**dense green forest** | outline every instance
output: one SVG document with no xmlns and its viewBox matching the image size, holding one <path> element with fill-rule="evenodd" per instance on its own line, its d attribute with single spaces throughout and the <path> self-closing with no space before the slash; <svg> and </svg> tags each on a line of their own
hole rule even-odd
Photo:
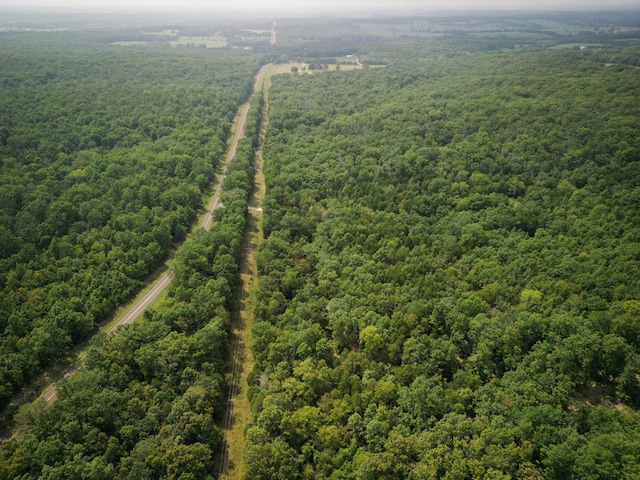
<svg viewBox="0 0 640 480">
<path fill-rule="evenodd" d="M 172 267 L 174 278 L 165 300 L 158 309 L 145 312 L 144 318 L 109 335 L 101 334 L 94 336 L 83 367 L 59 386 L 57 402 L 48 407 L 42 399 L 22 409 L 18 421 L 29 429 L 0 445 L 0 479 L 31 478 L 61 479 L 129 479 L 162 478 L 199 479 L 212 478 L 215 455 L 219 453 L 222 439 L 216 423 L 220 421 L 226 402 L 226 372 L 228 360 L 228 331 L 239 271 L 240 250 L 246 221 L 248 197 L 253 187 L 253 157 L 260 119 L 260 102 L 254 100 L 245 129 L 246 138 L 241 141 L 223 184 L 222 200 L 224 207 L 216 211 L 210 231 L 199 230 L 185 242 L 177 253 Z"/>
<path fill-rule="evenodd" d="M 334 478 L 376 479 L 381 478 L 508 478 L 601 479 L 640 478 L 640 216 L 640 133 L 639 70 L 625 66 L 604 66 L 630 51 L 554 51 L 501 54 L 460 52 L 434 44 L 398 42 L 361 50 L 360 57 L 383 59 L 387 69 L 274 78 L 270 96 L 269 128 L 264 150 L 267 197 L 264 202 L 265 239 L 258 254 L 259 283 L 254 334 L 256 367 L 251 376 L 251 397 L 255 418 L 247 433 L 248 479 Z"/>
<path fill-rule="evenodd" d="M 169 252 L 184 237 L 202 204 L 202 194 L 211 184 L 216 167 L 223 157 L 226 139 L 238 105 L 246 99 L 252 87 L 252 75 L 258 65 L 256 57 L 242 52 L 154 49 L 127 49 L 105 46 L 76 34 L 31 34 L 4 35 L 0 44 L 0 366 L 0 407 L 43 367 L 66 355 L 71 346 L 87 338 L 115 307 L 131 297 L 149 273 L 165 260 Z"/>
<path fill-rule="evenodd" d="M 253 99 L 243 138 L 226 177 L 212 228 L 187 235 L 214 177 L 238 106 L 249 96 L 258 64 L 277 59 L 331 64 L 331 56 L 355 55 L 364 65 L 385 64 L 386 68 L 277 76 L 269 93 L 268 129 L 263 153 L 267 193 L 263 206 L 265 237 L 257 253 L 259 284 L 254 294 L 253 368 L 247 385 L 253 417 L 246 434 L 246 478 L 253 479 L 541 479 L 640 479 L 640 100 L 636 16 L 609 29 L 610 17 L 566 17 L 567 34 L 549 32 L 559 16 L 501 19 L 500 32 L 491 30 L 497 19 L 401 19 L 279 21 L 282 44 L 267 46 L 267 20 L 245 38 L 239 22 L 222 33 L 266 52 L 263 57 L 238 49 L 167 48 L 162 38 L 145 47 L 115 47 L 109 42 L 146 37 L 138 28 L 121 31 L 0 34 L 0 407 L 10 400 L 15 391 L 90 335 L 184 241 L 172 264 L 173 281 L 163 301 L 130 326 L 92 337 L 82 368 L 58 384 L 58 400 L 49 406 L 42 399 L 19 410 L 13 436 L 0 443 L 0 479 L 215 479 L 229 379 L 229 329 L 236 292 L 263 105 L 259 95 Z M 552 50 L 546 47 L 596 37 L 612 47 Z M 539 38 L 527 48 L 515 47 L 533 29 Z M 218 32 L 218 28 L 193 26 L 179 34 Z"/>
</svg>

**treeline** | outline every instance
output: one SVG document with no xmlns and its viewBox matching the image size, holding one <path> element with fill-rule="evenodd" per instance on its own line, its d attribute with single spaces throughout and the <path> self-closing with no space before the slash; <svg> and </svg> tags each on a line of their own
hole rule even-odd
<svg viewBox="0 0 640 480">
<path fill-rule="evenodd" d="M 165 260 L 169 252 L 184 236 L 202 204 L 202 193 L 208 188 L 222 156 L 237 106 L 246 99 L 252 87 L 252 74 L 258 66 L 255 57 L 239 52 L 192 52 L 152 49 L 125 49 L 90 43 L 79 47 L 63 35 L 4 35 L 0 55 L 0 373 L 0 407 L 7 403 L 13 393 L 46 366 L 65 356 L 71 346 L 85 339 L 116 307 L 134 294 L 148 274 Z"/>
<path fill-rule="evenodd" d="M 172 267 L 174 278 L 166 297 L 158 309 L 146 312 L 143 318 L 108 336 L 97 335 L 87 353 L 84 367 L 59 385 L 57 401 L 48 408 L 43 401 L 24 408 L 17 421 L 24 423 L 24 432 L 18 437 L 5 441 L 0 447 L 0 479 L 31 478 L 64 479 L 161 479 L 200 479 L 213 478 L 215 456 L 220 453 L 222 438 L 216 424 L 222 417 L 227 403 L 225 373 L 228 363 L 228 332 L 239 273 L 240 255 L 247 215 L 247 201 L 253 187 L 253 164 L 255 135 L 259 130 L 261 101 L 255 100 L 252 105 L 245 131 L 249 136 L 241 141 L 224 183 L 221 199 L 224 206 L 215 212 L 214 223 L 209 231 L 200 230 L 187 240 L 177 253 Z"/>
<path fill-rule="evenodd" d="M 640 216 L 640 153 L 636 69 L 610 69 L 584 52 L 552 52 L 500 55 L 447 53 L 422 44 L 395 44 L 375 52 L 389 63 L 388 69 L 274 78 L 270 96 L 269 128 L 264 149 L 267 194 L 263 204 L 265 238 L 256 257 L 260 276 L 253 331 L 255 366 L 249 380 L 254 419 L 247 433 L 248 479 L 336 478 L 530 478 L 634 478 L 640 470 L 640 341 Z"/>
<path fill-rule="evenodd" d="M 627 66 L 640 67 L 640 53 L 637 48 L 631 47 L 624 47 L 626 48 L 593 49 L 588 52 L 590 58 L 607 64 L 614 65 Z"/>
<path fill-rule="evenodd" d="M 427 43 L 438 48 L 446 45 L 460 52 L 515 50 L 540 50 L 564 44 L 588 45 L 593 48 L 623 47 L 627 44 L 633 45 L 640 35 L 640 16 L 637 11 L 624 11 L 533 13 L 512 13 L 504 15 L 458 13 L 450 16 L 420 17 L 394 17 L 376 16 L 346 20 L 342 18 L 308 19 L 283 19 L 278 22 L 278 40 L 276 46 L 262 52 L 269 54 L 276 61 L 280 53 L 283 62 L 292 58 L 302 62 L 306 58 L 316 58 L 328 56 L 343 56 L 366 50 L 385 50 L 389 41 L 395 42 L 399 40 L 414 43 Z"/>
<path fill-rule="evenodd" d="M 221 34 L 226 38 L 229 45 L 238 48 L 249 48 L 257 52 L 266 53 L 269 49 L 271 38 L 271 24 L 260 24 L 251 29 L 236 27 L 229 27 L 221 29 Z"/>
</svg>

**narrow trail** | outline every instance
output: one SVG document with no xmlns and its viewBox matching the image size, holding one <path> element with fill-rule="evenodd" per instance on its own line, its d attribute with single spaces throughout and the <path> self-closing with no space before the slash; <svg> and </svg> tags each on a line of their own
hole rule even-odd
<svg viewBox="0 0 640 480">
<path fill-rule="evenodd" d="M 265 184 L 262 169 L 262 148 L 267 125 L 269 75 L 264 76 L 267 66 L 261 70 L 263 75 L 256 82 L 255 89 L 256 93 L 264 85 L 265 102 L 262 113 L 261 128 L 255 162 L 254 191 L 249 203 L 249 217 L 243 245 L 243 259 L 241 269 L 240 286 L 232 318 L 231 333 L 231 378 L 226 410 L 222 428 L 224 438 L 218 472 L 219 479 L 239 480 L 245 477 L 244 453 L 244 432 L 250 420 L 251 414 L 250 403 L 246 394 L 247 376 L 253 367 L 253 358 L 250 350 L 253 315 L 249 299 L 251 293 L 257 284 L 257 267 L 255 259 L 255 252 L 263 236 L 261 203 L 265 193 Z"/>
</svg>

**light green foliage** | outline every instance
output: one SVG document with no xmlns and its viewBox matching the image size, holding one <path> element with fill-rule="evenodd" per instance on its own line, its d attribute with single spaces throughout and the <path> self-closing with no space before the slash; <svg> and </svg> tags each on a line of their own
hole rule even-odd
<svg viewBox="0 0 640 480">
<path fill-rule="evenodd" d="M 637 301 L 640 289 L 638 200 L 640 137 L 635 69 L 606 69 L 598 58 L 619 53 L 559 51 L 503 55 L 480 53 L 467 56 L 437 45 L 391 43 L 376 47 L 375 55 L 389 60 L 386 70 L 275 78 L 270 96 L 270 122 L 265 147 L 267 194 L 264 204 L 266 236 L 258 255 L 260 276 L 254 329 L 256 368 L 253 378 L 269 379 L 255 385 L 255 424 L 265 429 L 264 435 L 248 435 L 248 477 L 266 477 L 272 470 L 256 452 L 289 451 L 290 478 L 620 478 L 637 473 L 640 430 L 637 411 L 638 379 Z M 315 344 L 300 335 L 313 325 Z"/>
<path fill-rule="evenodd" d="M 228 331 L 238 275 L 242 240 L 246 224 L 247 203 L 252 187 L 254 147 L 260 119 L 258 100 L 249 113 L 246 139 L 242 141 L 223 187 L 223 208 L 217 209 L 211 231 L 199 231 L 186 240 L 173 261 L 174 279 L 160 308 L 111 335 L 97 335 L 87 352 L 85 366 L 57 386 L 58 399 L 49 407 L 40 404 L 22 409 L 19 420 L 26 430 L 23 434 L 0 445 L 0 478 L 114 478 L 213 479 L 214 461 L 223 441 L 217 425 L 224 411 L 226 395 L 225 371 L 228 363 Z M 148 122 L 162 121 L 162 109 L 182 111 L 184 121 L 166 129 L 166 140 L 145 138 L 132 149 L 95 147 L 70 154 L 86 160 L 86 169 L 93 171 L 102 161 L 105 173 L 118 172 L 112 180 L 95 170 L 96 184 L 79 184 L 85 191 L 94 185 L 95 202 L 100 203 L 107 194 L 98 187 L 103 184 L 110 189 L 119 184 L 118 196 L 130 199 L 113 205 L 115 216 L 104 218 L 105 225 L 87 232 L 77 225 L 74 235 L 66 234 L 51 244 L 70 257 L 60 256 L 63 264 L 74 266 L 74 275 L 54 277 L 55 270 L 35 270 L 35 264 L 52 254 L 45 247 L 24 269 L 19 262 L 3 279 L 20 274 L 5 290 L 26 301 L 8 317 L 43 301 L 43 318 L 27 337 L 29 325 L 14 322 L 26 337 L 22 341 L 43 363 L 61 355 L 76 332 L 90 333 L 83 320 L 85 296 L 80 284 L 86 280 L 89 292 L 103 287 L 100 275 L 113 275 L 122 283 L 109 285 L 114 291 L 99 298 L 110 305 L 124 294 L 117 287 L 131 288 L 129 277 L 111 264 L 121 258 L 125 266 L 135 259 L 138 246 L 150 255 L 164 255 L 167 251 L 154 247 L 154 227 L 138 215 L 138 202 L 149 196 L 153 203 L 141 211 L 156 215 L 158 225 L 166 229 L 168 249 L 180 236 L 170 230 L 175 226 L 184 233 L 201 201 L 200 187 L 188 171 L 190 162 L 206 165 L 206 184 L 212 177 L 235 109 L 251 82 L 253 58 L 241 54 L 227 71 L 223 67 L 229 59 L 223 52 L 190 55 L 163 50 L 128 54 L 118 50 L 123 56 L 111 74 L 131 79 L 131 97 L 145 87 L 160 95 L 155 102 L 135 104 L 141 109 L 149 108 Z M 100 252 L 102 274 L 81 263 L 82 256 Z M 91 64 L 89 53 L 81 49 L 68 53 L 78 65 Z M 89 76 L 78 84 L 92 90 L 97 78 Z M 191 73 L 174 74 L 179 65 L 193 67 Z M 38 295 L 43 292 L 53 298 L 50 308 Z M 15 367 L 20 366 L 16 352 L 3 350 L 3 355 L 13 355 Z M 50 284 L 41 279 L 37 288 L 27 282 L 46 276 Z M 203 130 L 191 124 L 201 122 L 214 130 Z M 50 178 L 33 191 L 55 184 Z M 4 260 L 6 266 L 22 253 L 17 253 Z M 136 232 L 146 239 L 135 244 Z M 191 91 L 193 97 L 182 98 L 182 92 Z M 117 155 L 132 155 L 120 163 Z M 148 179 L 141 187 L 138 174 Z M 166 171 L 164 161 L 173 162 Z M 140 279 L 146 271 L 135 271 Z M 2 392 L 11 394 L 10 384 Z M 170 149 L 180 149 L 180 157 Z M 64 168 L 59 177 L 67 178 Z"/>
<path fill-rule="evenodd" d="M 86 339 L 119 305 L 132 296 L 149 273 L 161 264 L 195 219 L 206 190 L 222 157 L 235 110 L 247 95 L 256 61 L 251 55 L 191 51 L 118 49 L 93 42 L 90 34 L 76 43 L 76 32 L 65 40 L 61 34 L 34 34 L 26 36 L 4 35 L 0 61 L 3 77 L 0 87 L 0 257 L 0 355 L 4 360 L 0 375 L 0 405 L 5 405 L 14 392 L 37 374 L 41 366 L 47 366 L 65 356 L 70 346 Z M 237 188 L 247 188 L 246 181 Z"/>
</svg>

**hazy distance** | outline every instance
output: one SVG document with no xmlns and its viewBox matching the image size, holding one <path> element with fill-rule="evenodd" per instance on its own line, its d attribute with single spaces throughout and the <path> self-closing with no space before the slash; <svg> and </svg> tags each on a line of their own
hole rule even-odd
<svg viewBox="0 0 640 480">
<path fill-rule="evenodd" d="M 516 10 L 543 9 L 547 10 L 576 9 L 584 10 L 620 8 L 638 8 L 638 1 L 622 0 L 265 0 L 182 0 L 29 0 L 0 0 L 0 9 L 7 7 L 25 9 L 88 11 L 176 11 L 204 11 L 208 12 L 249 10 L 258 11 L 345 11 L 373 12 L 378 11 L 412 11 L 505 9 Z"/>
</svg>

